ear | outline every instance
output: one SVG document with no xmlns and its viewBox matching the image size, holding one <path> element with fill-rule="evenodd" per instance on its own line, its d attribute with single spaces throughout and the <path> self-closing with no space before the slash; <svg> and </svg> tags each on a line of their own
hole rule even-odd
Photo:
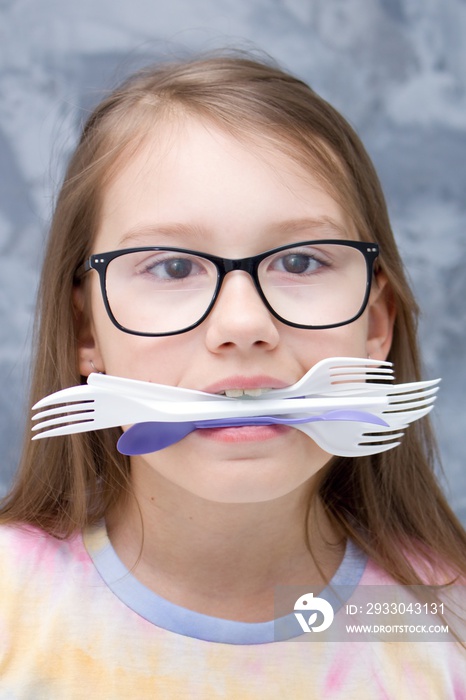
<svg viewBox="0 0 466 700">
<path fill-rule="evenodd" d="M 82 284 L 74 287 L 73 292 L 73 305 L 74 309 L 77 340 L 77 360 L 79 371 L 81 376 L 86 377 L 94 371 L 104 371 L 103 367 L 103 363 L 98 344 L 96 340 L 89 306 L 88 297 Z"/>
<path fill-rule="evenodd" d="M 368 306 L 368 333 L 366 346 L 368 358 L 385 360 L 389 353 L 392 341 L 394 324 L 396 315 L 396 311 L 393 294 L 387 278 L 383 271 L 378 271 L 373 281 Z"/>
</svg>

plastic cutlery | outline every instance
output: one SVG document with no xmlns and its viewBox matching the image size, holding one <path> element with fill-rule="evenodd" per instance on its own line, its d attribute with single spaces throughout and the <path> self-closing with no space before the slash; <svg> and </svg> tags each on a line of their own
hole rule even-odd
<svg viewBox="0 0 466 700">
<path fill-rule="evenodd" d="M 334 357 L 322 360 L 315 365 L 299 380 L 294 384 L 283 389 L 275 389 L 257 398 L 264 400 L 269 396 L 276 398 L 290 398 L 298 396 L 304 396 L 334 394 L 347 394 L 378 390 L 380 385 L 367 383 L 371 380 L 393 382 L 393 365 L 389 362 L 364 358 Z"/>
<path fill-rule="evenodd" d="M 256 425 L 287 425 L 295 427 L 311 423 L 325 421 L 355 421 L 388 427 L 387 423 L 377 416 L 363 411 L 335 410 L 320 415 L 303 417 L 285 418 L 274 416 L 261 416 L 245 418 L 216 419 L 187 422 L 146 422 L 136 424 L 123 433 L 117 444 L 118 449 L 122 454 L 129 455 L 145 454 L 158 451 L 178 442 L 195 430 L 213 428 L 223 428 Z"/>
<path fill-rule="evenodd" d="M 327 415 L 299 421 L 295 419 L 283 419 L 270 417 L 262 419 L 245 419 L 241 424 L 288 424 L 303 432 L 312 439 L 324 450 L 330 454 L 346 457 L 368 456 L 390 450 L 398 446 L 404 433 L 400 432 L 408 427 L 411 422 L 429 413 L 433 406 L 431 405 L 414 412 L 406 412 L 404 424 L 369 426 L 370 418 L 376 417 L 361 412 L 358 421 L 354 411 L 352 420 L 348 412 L 345 418 L 343 410 L 341 417 Z M 129 428 L 118 441 L 118 449 L 124 454 L 142 454 L 167 447 L 183 437 L 179 432 L 175 436 L 173 431 L 179 430 L 178 424 L 142 423 Z M 209 421 L 201 421 L 197 428 L 214 427 L 227 427 L 228 421 Z M 163 428 L 167 428 L 168 435 L 164 437 Z"/>
<path fill-rule="evenodd" d="M 393 421 L 401 411 L 414 411 L 432 403 L 435 399 L 437 380 L 413 383 L 410 390 L 406 385 L 401 394 L 391 395 L 385 392 L 380 395 L 366 394 L 359 396 L 344 396 L 286 399 L 273 399 L 261 400 L 243 399 L 177 402 L 148 400 L 108 393 L 104 389 L 92 388 L 91 392 L 82 392 L 87 387 L 81 386 L 58 392 L 40 401 L 34 406 L 34 410 L 51 406 L 32 417 L 37 422 L 32 431 L 42 431 L 34 439 L 151 421 L 177 422 L 271 415 L 293 416 L 318 414 L 332 410 L 344 409 L 366 411 L 384 418 L 384 413 L 389 411 Z M 391 388 L 397 392 L 396 385 Z"/>
<path fill-rule="evenodd" d="M 324 397 L 259 401 L 244 399 L 187 402 L 151 401 L 110 394 L 95 387 L 93 400 L 67 405 L 60 405 L 40 412 L 32 418 L 37 422 L 32 431 L 44 430 L 35 438 L 88 431 L 149 421 L 162 421 L 179 422 L 208 419 L 219 419 L 268 415 L 318 414 L 329 410 L 346 409 L 362 410 L 377 413 L 390 407 L 390 397 L 365 396 L 361 397 Z M 34 408 L 41 408 L 44 402 L 40 401 Z M 63 404 L 63 397 L 59 396 L 58 403 Z M 50 396 L 46 402 L 50 406 Z"/>
<path fill-rule="evenodd" d="M 119 446 L 122 450 L 146 450 L 152 446 L 157 450 L 176 442 L 194 430 L 211 427 L 270 424 L 291 425 L 307 434 L 329 453 L 350 456 L 380 452 L 396 446 L 406 427 L 431 411 L 440 380 L 394 384 L 392 364 L 364 358 L 336 357 L 320 361 L 296 383 L 283 389 L 272 389 L 256 397 L 231 398 L 193 390 L 98 374 L 90 374 L 88 384 L 61 390 L 43 399 L 33 406 L 35 439 L 114 427 L 130 426 L 122 436 Z"/>
<path fill-rule="evenodd" d="M 296 383 L 283 389 L 273 389 L 253 399 L 282 398 L 329 394 L 349 394 L 357 392 L 372 392 L 380 385 L 370 384 L 366 380 L 393 381 L 393 363 L 361 358 L 343 357 L 331 357 L 318 362 Z M 88 377 L 88 385 L 105 389 L 109 392 L 122 393 L 128 396 L 161 400 L 174 400 L 179 401 L 228 399 L 228 397 L 193 390 L 118 377 L 103 374 L 93 373 Z"/>
</svg>

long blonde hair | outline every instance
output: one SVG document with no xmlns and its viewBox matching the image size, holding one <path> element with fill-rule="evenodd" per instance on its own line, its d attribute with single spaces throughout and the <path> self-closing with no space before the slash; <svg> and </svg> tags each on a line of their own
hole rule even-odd
<svg viewBox="0 0 466 700">
<path fill-rule="evenodd" d="M 31 403 L 56 390 L 81 382 L 77 360 L 76 312 L 72 302 L 75 269 L 90 253 L 99 218 L 100 201 L 105 183 L 160 121 L 180 113 L 210 119 L 237 138 L 256 138 L 287 154 L 317 176 L 350 216 L 362 239 L 377 241 L 382 249 L 379 264 L 389 281 L 397 314 L 389 359 L 394 362 L 398 381 L 412 381 L 420 378 L 420 363 L 416 340 L 417 307 L 408 285 L 389 222 L 384 198 L 376 173 L 357 135 L 340 114 L 303 83 L 269 62 L 238 54 L 223 54 L 156 66 L 136 74 L 103 100 L 88 119 L 63 181 L 51 227 L 39 293 Z M 368 458 L 335 458 L 322 476 L 319 495 L 328 514 L 343 536 L 350 537 L 398 581 L 411 585 L 421 582 L 409 555 L 418 556 L 420 551 L 434 564 L 440 557 L 454 573 L 466 574 L 466 536 L 442 494 L 434 474 L 435 447 L 427 419 L 410 427 L 399 448 Z M 27 434 L 17 479 L 0 512 L 1 521 L 31 523 L 59 537 L 67 537 L 77 529 L 100 520 L 130 486 L 129 461 L 114 449 L 119 432 L 115 429 L 32 442 Z"/>
</svg>

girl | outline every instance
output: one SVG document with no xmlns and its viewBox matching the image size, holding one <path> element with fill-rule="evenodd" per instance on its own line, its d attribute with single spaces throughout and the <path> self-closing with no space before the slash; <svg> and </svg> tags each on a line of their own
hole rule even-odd
<svg viewBox="0 0 466 700">
<path fill-rule="evenodd" d="M 466 536 L 443 498 L 433 474 L 433 443 L 426 420 L 411 427 L 398 448 L 372 457 L 336 458 L 325 452 L 304 433 L 286 426 L 261 426 L 200 430 L 160 452 L 125 458 L 114 447 L 121 430 L 111 429 L 31 442 L 27 435 L 18 480 L 2 508 L 1 549 L 2 564 L 0 698 L 152 697 L 187 698 L 446 698 L 466 695 L 466 653 L 456 644 L 326 642 L 305 633 L 285 641 L 273 641 L 274 590 L 302 586 L 320 591 L 340 585 L 448 583 L 466 575 Z M 399 383 L 419 378 L 419 360 L 415 337 L 416 309 L 394 241 L 378 179 L 360 141 L 345 120 L 306 85 L 276 67 L 242 55 L 224 55 L 159 66 L 134 76 L 101 103 L 87 121 L 61 188 L 46 253 L 40 295 L 32 401 L 85 380 L 92 371 L 214 393 L 249 394 L 291 385 L 322 359 L 336 355 L 394 361 Z M 241 260 L 267 252 L 265 270 L 301 274 L 307 271 L 309 249 L 364 258 L 362 241 L 380 245 L 376 265 L 360 265 L 359 277 L 372 286 L 367 300 L 344 278 L 322 291 L 315 305 L 280 306 L 280 296 L 267 298 L 267 278 L 253 279 L 246 268 L 226 270 L 220 288 L 198 304 L 196 285 L 179 301 L 156 305 L 125 277 L 130 262 L 156 277 L 159 284 L 176 279 L 202 280 L 218 259 Z M 94 254 L 107 265 L 107 283 L 102 289 L 89 260 Z"/>
</svg>

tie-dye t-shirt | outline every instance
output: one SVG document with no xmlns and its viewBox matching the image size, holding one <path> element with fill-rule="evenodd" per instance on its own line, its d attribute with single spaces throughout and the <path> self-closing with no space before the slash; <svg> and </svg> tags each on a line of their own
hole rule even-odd
<svg viewBox="0 0 466 700">
<path fill-rule="evenodd" d="M 245 623 L 218 619 L 184 609 L 162 599 L 143 586 L 125 569 L 112 548 L 103 525 L 61 542 L 34 528 L 4 526 L 0 528 L 0 700 L 107 700 L 157 698 L 192 700 L 210 699 L 273 700 L 280 698 L 302 700 L 466 700 L 466 652 L 453 643 L 405 643 L 323 642 L 299 643 L 304 637 L 274 642 L 274 623 Z M 387 576 L 349 542 L 343 560 L 331 583 L 353 589 L 361 585 L 387 583 Z"/>
</svg>

